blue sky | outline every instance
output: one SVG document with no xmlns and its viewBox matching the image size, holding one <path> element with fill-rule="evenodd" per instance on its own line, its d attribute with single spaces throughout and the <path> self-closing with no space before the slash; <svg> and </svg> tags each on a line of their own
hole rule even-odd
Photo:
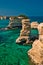
<svg viewBox="0 0 43 65">
<path fill-rule="evenodd" d="M 0 0 L 0 15 L 5 15 L 10 16 L 10 15 L 14 16 L 15 15 L 24 14 L 30 16 L 43 16 L 43 0 Z"/>
</svg>

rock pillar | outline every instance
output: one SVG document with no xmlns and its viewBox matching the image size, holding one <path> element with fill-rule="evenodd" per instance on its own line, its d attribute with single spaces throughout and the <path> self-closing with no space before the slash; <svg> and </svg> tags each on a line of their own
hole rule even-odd
<svg viewBox="0 0 43 65">
<path fill-rule="evenodd" d="M 20 42 L 25 43 L 29 43 L 29 39 L 30 29 L 30 19 L 23 19 L 22 22 L 22 30 L 20 32 L 20 36 L 16 41 L 16 43 L 22 43 Z"/>
</svg>

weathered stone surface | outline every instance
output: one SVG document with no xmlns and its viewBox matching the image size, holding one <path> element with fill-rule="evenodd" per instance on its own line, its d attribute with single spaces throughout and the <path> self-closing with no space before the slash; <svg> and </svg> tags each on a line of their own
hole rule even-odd
<svg viewBox="0 0 43 65">
<path fill-rule="evenodd" d="M 38 28 L 39 23 L 36 21 L 31 23 L 31 28 Z"/>
<path fill-rule="evenodd" d="M 40 23 L 38 26 L 39 34 L 42 35 L 43 35 L 43 23 Z"/>
<path fill-rule="evenodd" d="M 39 34 L 39 39 L 34 41 L 32 47 L 33 48 L 28 51 L 28 55 L 30 56 L 32 62 L 36 64 L 34 65 L 43 65 L 43 33 L 42 32 L 43 28 L 43 24 L 42 26 L 43 23 L 40 24 L 39 24 L 38 28 L 40 35 Z"/>
<path fill-rule="evenodd" d="M 32 62 L 38 65 L 43 65 L 42 63 L 43 61 L 43 43 L 39 40 L 35 40 L 32 46 L 32 50 L 31 48 L 28 52 L 28 54 L 31 58 Z"/>
<path fill-rule="evenodd" d="M 20 33 L 20 36 L 28 36 L 30 32 L 30 19 L 23 19 L 22 22 L 22 29 Z"/>
<path fill-rule="evenodd" d="M 29 42 L 29 38 L 30 30 L 30 19 L 23 19 L 22 22 L 22 30 L 20 32 L 20 36 L 16 41 L 16 43 L 21 42 L 22 42 L 23 38 L 24 39 L 26 44 L 30 43 Z M 21 41 L 21 39 L 22 39 L 22 40 Z"/>
</svg>

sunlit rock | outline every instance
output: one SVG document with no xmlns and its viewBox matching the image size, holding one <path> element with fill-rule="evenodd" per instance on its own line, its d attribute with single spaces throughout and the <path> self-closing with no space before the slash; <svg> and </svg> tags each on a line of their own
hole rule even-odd
<svg viewBox="0 0 43 65">
<path fill-rule="evenodd" d="M 39 35 L 39 39 L 34 41 L 32 47 L 33 48 L 28 51 L 28 55 L 30 56 L 31 60 L 32 63 L 33 61 L 33 64 L 38 65 L 43 65 L 43 35 Z"/>
<path fill-rule="evenodd" d="M 43 23 L 40 23 L 38 26 L 38 30 L 40 35 L 43 35 Z"/>
<path fill-rule="evenodd" d="M 29 39 L 30 29 L 30 19 L 23 19 L 22 22 L 22 30 L 20 31 L 20 35 L 18 39 L 17 38 L 16 43 L 22 42 L 23 44 L 23 42 L 24 40 L 27 45 L 29 43 Z M 22 41 L 22 40 L 23 40 L 23 41 Z"/>
<path fill-rule="evenodd" d="M 31 28 L 38 28 L 39 23 L 36 21 L 31 23 Z"/>
<path fill-rule="evenodd" d="M 40 23 L 38 26 L 39 35 L 39 39 L 34 41 L 32 47 L 33 48 L 28 51 L 28 55 L 30 56 L 31 60 L 33 63 L 33 64 L 38 65 L 43 65 L 43 23 Z"/>
</svg>

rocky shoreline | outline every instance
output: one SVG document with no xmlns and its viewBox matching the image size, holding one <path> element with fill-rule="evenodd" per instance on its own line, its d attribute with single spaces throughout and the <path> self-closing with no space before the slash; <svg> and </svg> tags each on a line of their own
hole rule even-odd
<svg viewBox="0 0 43 65">
<path fill-rule="evenodd" d="M 32 64 L 39 65 L 43 65 L 43 23 L 41 23 L 38 25 L 39 35 L 39 39 L 34 41 L 32 45 L 32 50 L 31 48 L 28 52 L 29 57 L 30 55 L 31 61 L 34 63 Z"/>
<path fill-rule="evenodd" d="M 31 60 L 33 63 L 33 65 L 35 64 L 36 65 L 43 65 L 43 23 L 38 24 L 40 23 L 36 22 L 38 21 L 30 23 L 30 19 L 26 17 L 22 17 L 18 16 L 20 17 L 17 17 L 13 18 L 15 17 L 10 17 L 10 20 L 8 26 L 5 28 L 1 28 L 0 30 L 8 30 L 18 28 L 22 27 L 20 28 L 22 28 L 20 32 L 20 36 L 16 39 L 16 43 L 19 44 L 23 44 L 21 45 L 27 44 L 25 45 L 32 43 L 32 48 L 28 51 L 28 55 L 31 59 Z M 30 37 L 31 31 L 31 29 L 36 30 L 38 30 L 38 32 L 37 36 L 31 35 Z"/>
</svg>

